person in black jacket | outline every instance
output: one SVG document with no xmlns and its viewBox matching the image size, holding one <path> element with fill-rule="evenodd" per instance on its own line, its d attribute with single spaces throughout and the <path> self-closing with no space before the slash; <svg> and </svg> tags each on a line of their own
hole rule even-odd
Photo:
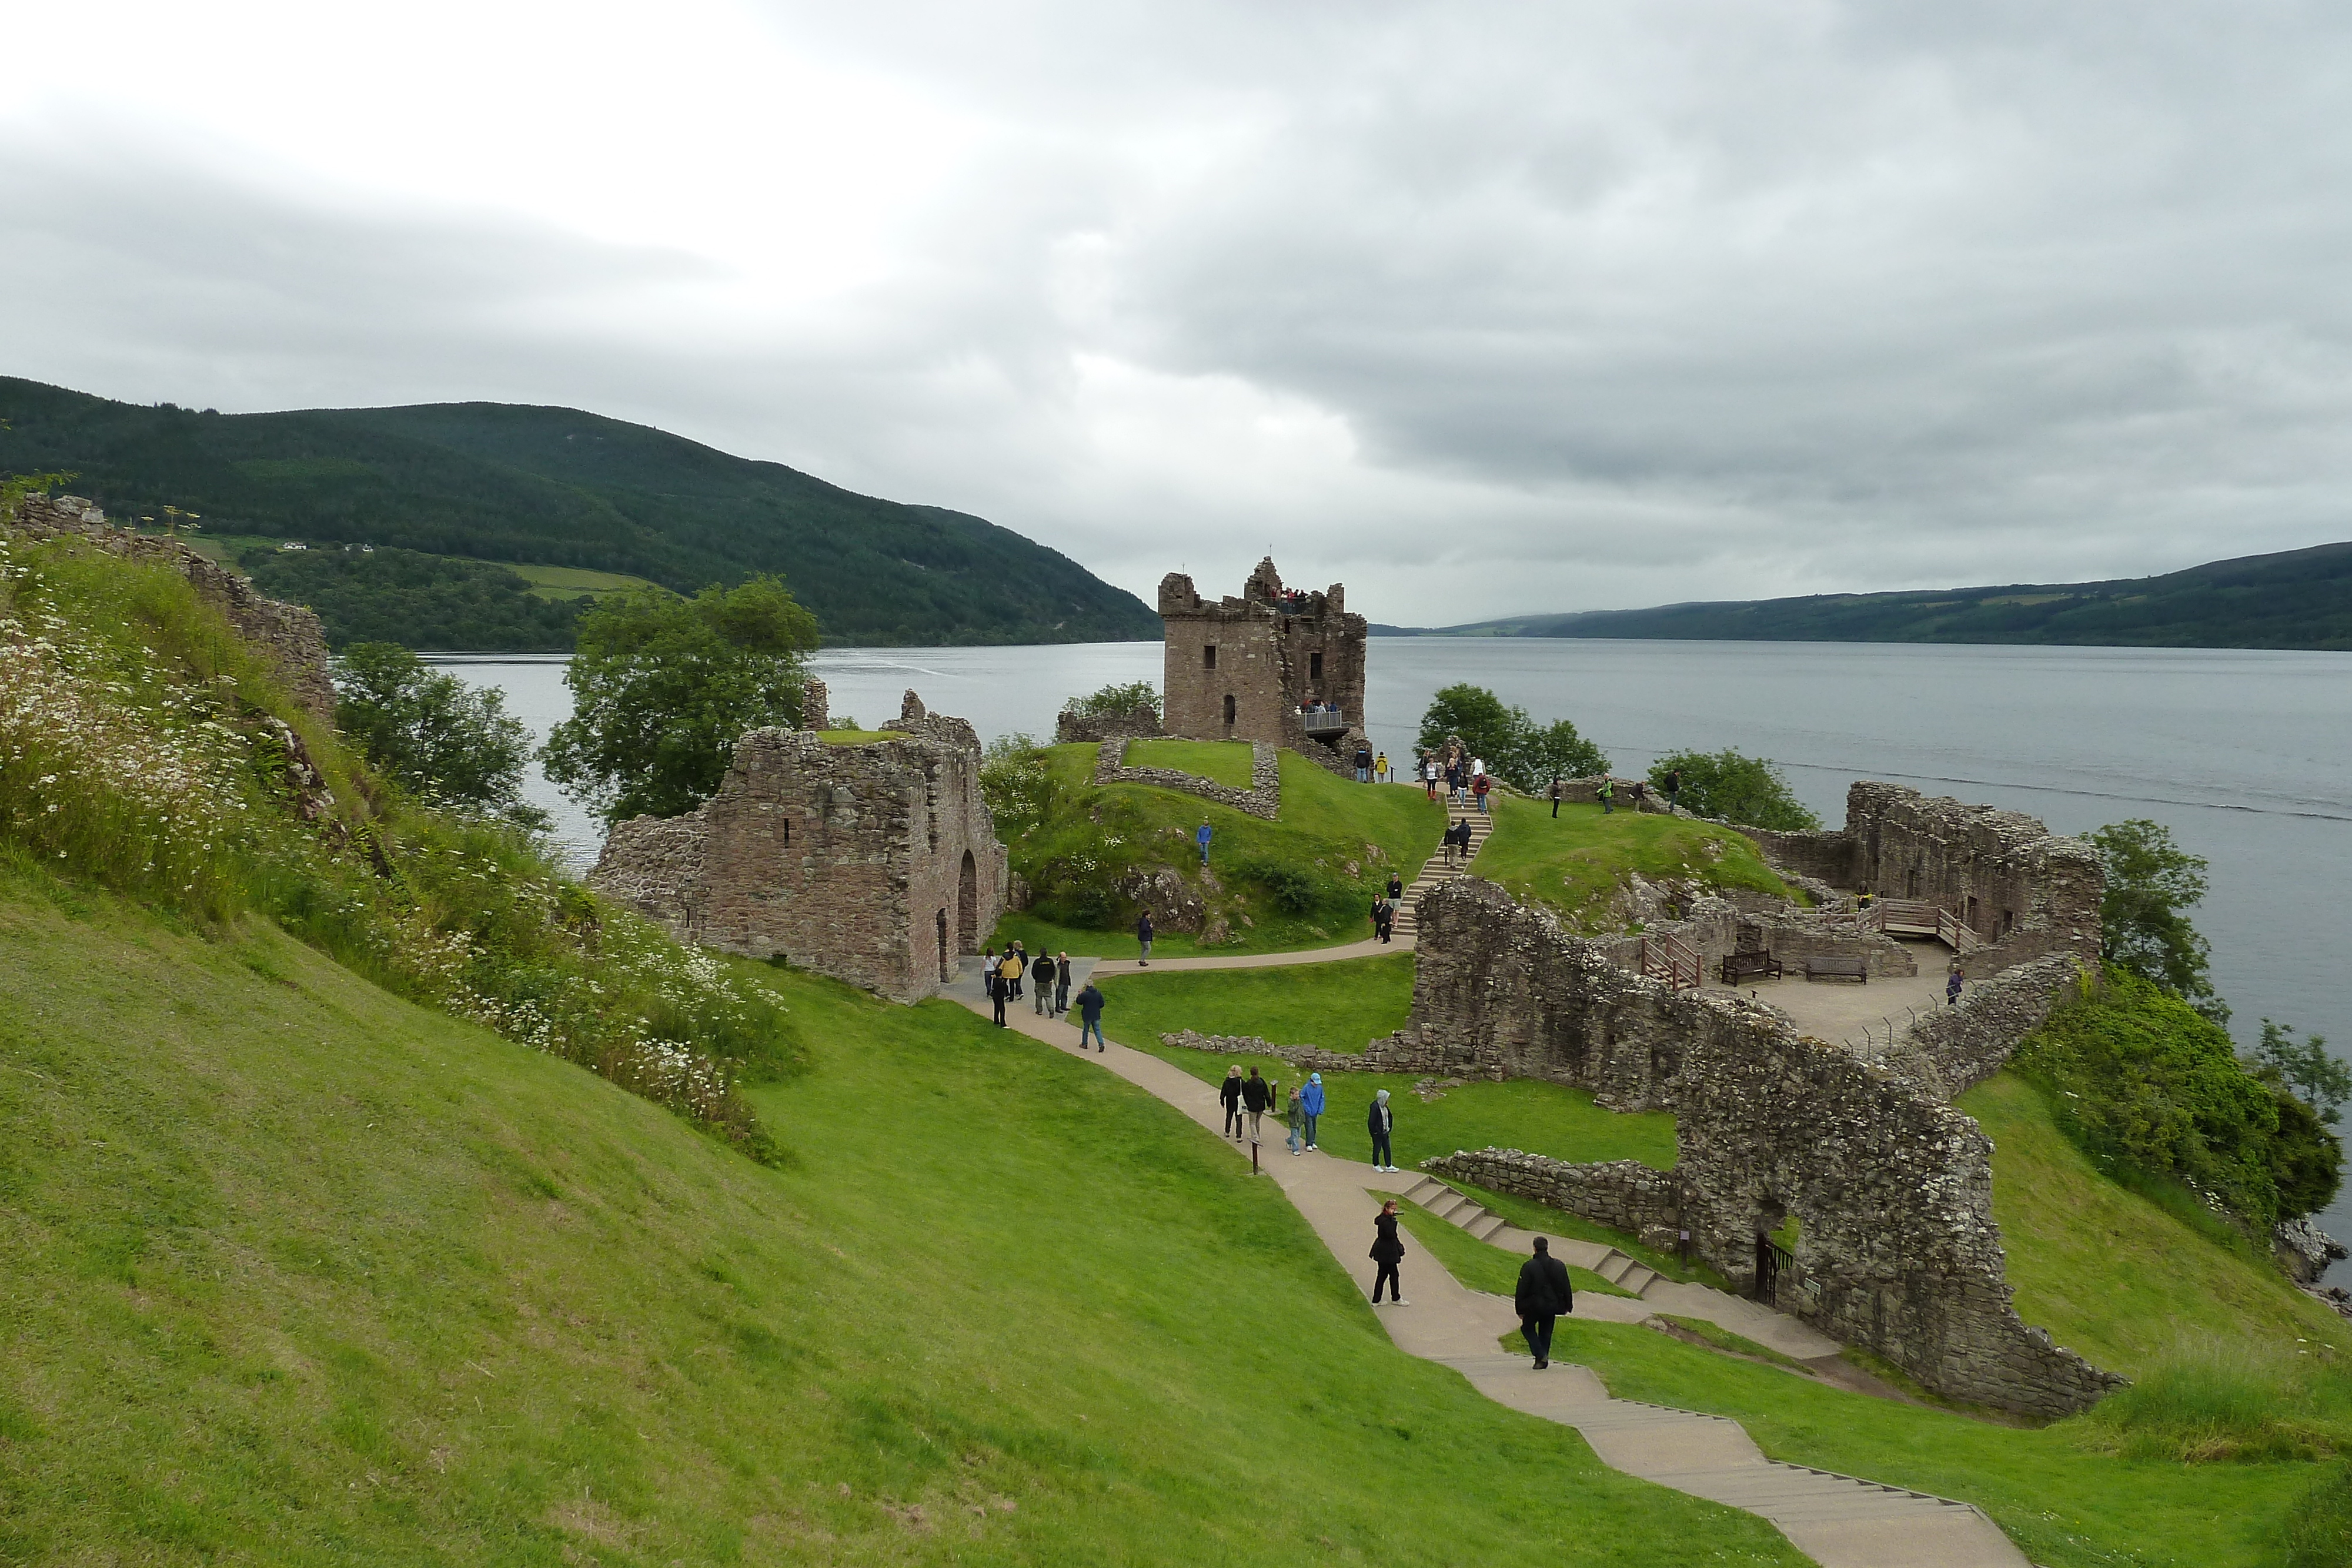
<svg viewBox="0 0 2352 1568">
<path fill-rule="evenodd" d="M 1515 1303 L 1536 1369 L 1546 1369 L 1557 1316 L 1573 1311 L 1572 1288 L 1565 1264 L 1549 1256 L 1548 1239 L 1540 1236 L 1534 1238 L 1535 1254 L 1521 1268 L 1515 1293 Z"/>
<path fill-rule="evenodd" d="M 998 960 L 993 954 L 983 954 L 986 964 L 984 984 L 993 1009 L 993 1022 L 1000 1027 L 1006 1026 L 1007 987 L 999 975 Z"/>
<path fill-rule="evenodd" d="M 1057 970 L 1054 960 L 1049 953 L 1042 950 L 1028 968 L 1034 998 L 1034 1013 L 1045 1015 L 1052 1004 L 1052 992 L 1056 979 Z"/>
<path fill-rule="evenodd" d="M 1236 1064 L 1229 1067 L 1228 1074 L 1220 1086 L 1219 1095 L 1224 1110 L 1224 1119 L 1222 1135 L 1230 1135 L 1239 1142 L 1242 1131 L 1243 1082 L 1240 1067 Z"/>
<path fill-rule="evenodd" d="M 1146 910 L 1139 915 L 1136 927 L 1136 933 L 1140 947 L 1139 965 L 1148 967 L 1154 934 L 1154 929 L 1150 912 Z"/>
<path fill-rule="evenodd" d="M 1389 1103 L 1390 1091 L 1383 1089 L 1377 1092 L 1376 1098 L 1370 1107 L 1368 1117 L 1375 1169 L 1383 1172 L 1395 1172 L 1391 1143 L 1394 1117 Z"/>
<path fill-rule="evenodd" d="M 1242 1103 L 1247 1116 L 1249 1142 L 1254 1145 L 1260 1143 L 1261 1117 L 1272 1101 L 1272 1090 L 1254 1065 L 1240 1089 Z"/>
<path fill-rule="evenodd" d="M 1381 1304 L 1382 1284 L 1388 1287 L 1391 1304 L 1403 1305 L 1398 1267 L 1404 1254 L 1400 1234 L 1396 1201 L 1392 1199 L 1386 1202 L 1375 1221 L 1376 1238 L 1369 1255 L 1378 1267 L 1372 1298 L 1373 1305 Z"/>
</svg>

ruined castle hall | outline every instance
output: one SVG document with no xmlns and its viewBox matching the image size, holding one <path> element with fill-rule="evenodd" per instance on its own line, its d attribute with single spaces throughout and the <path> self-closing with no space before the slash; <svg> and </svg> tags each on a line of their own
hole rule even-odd
<svg viewBox="0 0 2352 1568">
<path fill-rule="evenodd" d="M 1318 593 L 1286 591 L 1270 556 L 1260 562 L 1237 598 L 1204 602 L 1187 574 L 1171 573 L 1159 587 L 1158 607 L 1164 622 L 1164 705 L 1167 733 L 1186 738 L 1263 741 L 1295 749 L 1328 766 L 1342 767 L 1362 732 L 1368 624 L 1364 617 L 1347 613 L 1340 584 Z M 1336 718 L 1301 713 L 1301 707 L 1320 704 L 1337 707 Z"/>
<path fill-rule="evenodd" d="M 589 884 L 667 925 L 679 939 L 758 958 L 774 957 L 908 1001 L 932 995 L 956 975 L 959 952 L 975 951 L 1003 913 L 1008 862 L 980 789 L 981 744 L 967 721 L 929 714 L 910 690 L 888 739 L 841 746 L 811 730 L 759 729 L 742 736 L 719 792 L 694 812 L 670 819 L 637 818 L 615 826 Z M 822 724 L 822 695 L 811 703 L 811 718 Z"/>
</svg>

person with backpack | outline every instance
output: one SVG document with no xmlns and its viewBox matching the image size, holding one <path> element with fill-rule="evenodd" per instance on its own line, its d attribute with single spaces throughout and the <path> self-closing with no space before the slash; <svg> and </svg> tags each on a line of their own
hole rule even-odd
<svg viewBox="0 0 2352 1568">
<path fill-rule="evenodd" d="M 1487 813 L 1487 798 L 1492 786 L 1485 772 L 1481 770 L 1473 778 L 1472 789 L 1478 813 L 1484 815 Z"/>
<path fill-rule="evenodd" d="M 1139 915 L 1136 927 L 1136 933 L 1140 947 L 1139 967 L 1148 967 L 1153 938 L 1153 926 L 1148 908 Z"/>
<path fill-rule="evenodd" d="M 1572 1288 L 1566 1266 L 1549 1255 L 1549 1239 L 1539 1235 L 1533 1239 L 1534 1254 L 1520 1269 L 1515 1294 L 1515 1307 L 1521 1320 L 1522 1331 L 1537 1370 L 1546 1369 L 1557 1316 L 1573 1312 Z"/>
<path fill-rule="evenodd" d="M 1220 1085 L 1219 1096 L 1225 1115 L 1221 1135 L 1230 1135 L 1239 1141 L 1242 1130 L 1243 1090 L 1242 1070 L 1238 1064 L 1229 1065 L 1228 1074 Z"/>
<path fill-rule="evenodd" d="M 1398 1169 L 1394 1165 L 1391 1142 L 1394 1118 L 1390 1104 L 1390 1090 L 1381 1089 L 1370 1109 L 1368 1117 L 1375 1170 L 1392 1173 Z"/>
<path fill-rule="evenodd" d="M 1374 759 L 1372 764 L 1375 781 L 1392 781 L 1391 775 L 1391 764 L 1388 757 L 1383 749 Z"/>
<path fill-rule="evenodd" d="M 1360 744 L 1354 754 L 1354 763 L 1357 781 L 1360 783 L 1370 782 L 1373 755 L 1368 745 Z"/>
<path fill-rule="evenodd" d="M 1104 996 L 1090 980 L 1076 998 L 1081 1014 L 1082 1025 L 1080 1050 L 1084 1050 L 1090 1031 L 1094 1039 L 1098 1054 L 1108 1050 L 1102 1033 L 1100 1020 L 1105 1004 Z"/>
<path fill-rule="evenodd" d="M 1058 972 L 1050 953 L 1041 952 L 1030 967 L 1029 973 L 1033 987 L 1034 1001 L 1033 1011 L 1038 1016 L 1046 1016 L 1051 1003 L 1051 992 Z"/>
<path fill-rule="evenodd" d="M 1319 1072 L 1310 1073 L 1310 1080 L 1301 1092 L 1302 1111 L 1305 1116 L 1305 1146 L 1310 1150 L 1318 1150 L 1317 1136 L 1318 1121 L 1326 1105 L 1326 1093 Z"/>
<path fill-rule="evenodd" d="M 1405 1305 L 1401 1294 L 1399 1266 L 1404 1254 L 1399 1229 L 1396 1199 L 1386 1200 L 1375 1221 L 1376 1237 L 1369 1255 L 1377 1266 L 1372 1304 L 1381 1304 L 1382 1286 L 1388 1287 L 1391 1305 Z"/>
</svg>

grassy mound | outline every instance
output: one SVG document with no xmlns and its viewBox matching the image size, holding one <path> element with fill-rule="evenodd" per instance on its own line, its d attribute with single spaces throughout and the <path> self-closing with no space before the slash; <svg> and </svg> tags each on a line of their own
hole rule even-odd
<svg viewBox="0 0 2352 1568">
<path fill-rule="evenodd" d="M 1095 786 L 1096 746 L 1048 747 L 992 761 L 983 775 L 1000 835 L 1011 847 L 1012 869 L 1032 888 L 1032 909 L 1006 916 L 995 936 L 1084 955 L 1131 955 L 1133 923 L 1148 896 L 1162 926 L 1155 951 L 1168 956 L 1195 952 L 1249 953 L 1328 946 L 1369 936 L 1368 906 L 1392 871 L 1410 882 L 1438 845 L 1444 812 L 1416 789 L 1345 781 L 1289 751 L 1282 753 L 1280 820 L 1268 822 L 1183 792 L 1138 785 Z M 1192 936 L 1167 928 L 1164 900 L 1148 893 L 1155 878 L 1179 880 L 1206 912 L 1202 932 Z M 1211 863 L 1203 874 L 1193 836 L 1204 820 L 1213 831 Z"/>
<path fill-rule="evenodd" d="M 1254 748 L 1246 742 L 1208 742 L 1164 738 L 1146 738 L 1130 743 L 1124 760 L 1130 767 L 1168 768 L 1190 773 L 1219 784 L 1247 789 L 1253 781 Z"/>
<path fill-rule="evenodd" d="M 1381 956 L 1265 968 L 1167 973 L 1109 977 L 1097 982 L 1106 998 L 1107 1014 L 1126 1039 L 1148 1040 L 1189 1029 L 1206 1035 L 1255 1036 L 1278 1045 L 1308 1045 L 1360 1054 L 1369 1041 L 1402 1029 L 1410 1013 L 1414 960 L 1409 952 Z"/>
<path fill-rule="evenodd" d="M 762 970 L 823 1054 L 805 1081 L 753 1092 L 800 1158 L 764 1169 L 656 1108 L 556 1059 L 396 999 L 262 924 L 206 941 L 118 901 L 17 875 L 0 895 L 0 1560 L 330 1563 L 1798 1563 L 1768 1524 L 1607 1472 L 1573 1432 L 1486 1403 L 1445 1369 L 1404 1358 L 1292 1208 L 1175 1114 L 1087 1065 L 1003 1034 L 953 1006 L 888 1007 L 825 982 Z"/>
<path fill-rule="evenodd" d="M 1563 804 L 1553 820 L 1549 801 L 1499 795 L 1489 798 L 1496 822 L 1475 863 L 1475 873 L 1504 886 L 1517 899 L 1550 907 L 1572 929 L 1596 935 L 1622 929 L 1622 916 L 1610 908 L 1611 896 L 1635 873 L 1650 881 L 1694 881 L 1711 888 L 1744 888 L 1790 897 L 1790 890 L 1764 862 L 1751 840 L 1718 826 L 1685 819 L 1620 810 L 1604 814 L 1599 806 Z"/>
</svg>

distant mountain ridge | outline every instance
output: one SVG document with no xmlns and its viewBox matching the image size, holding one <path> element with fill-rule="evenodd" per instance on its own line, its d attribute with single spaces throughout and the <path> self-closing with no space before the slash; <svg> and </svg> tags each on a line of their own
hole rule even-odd
<svg viewBox="0 0 2352 1568">
<path fill-rule="evenodd" d="M 1374 634 L 1675 640 L 1873 642 L 2352 650 L 2352 541 L 2233 559 L 2147 578 L 2063 584 L 2023 584 L 1867 594 L 1819 595 L 1752 601 L 1691 602 L 1643 609 L 1513 617 L 1436 629 L 1373 626 Z"/>
<path fill-rule="evenodd" d="M 0 474 L 73 470 L 72 492 L 94 498 L 120 521 L 176 507 L 203 515 L 205 531 L 332 545 L 361 544 L 501 562 L 580 568 L 646 578 L 681 591 L 778 570 L 818 617 L 827 642 L 882 645 L 1158 640 L 1160 622 L 1150 606 L 1054 550 L 975 516 L 856 495 L 779 464 L 740 458 L 653 428 L 561 407 L 475 403 L 236 414 L 128 404 L 20 379 L 0 379 Z"/>
</svg>

